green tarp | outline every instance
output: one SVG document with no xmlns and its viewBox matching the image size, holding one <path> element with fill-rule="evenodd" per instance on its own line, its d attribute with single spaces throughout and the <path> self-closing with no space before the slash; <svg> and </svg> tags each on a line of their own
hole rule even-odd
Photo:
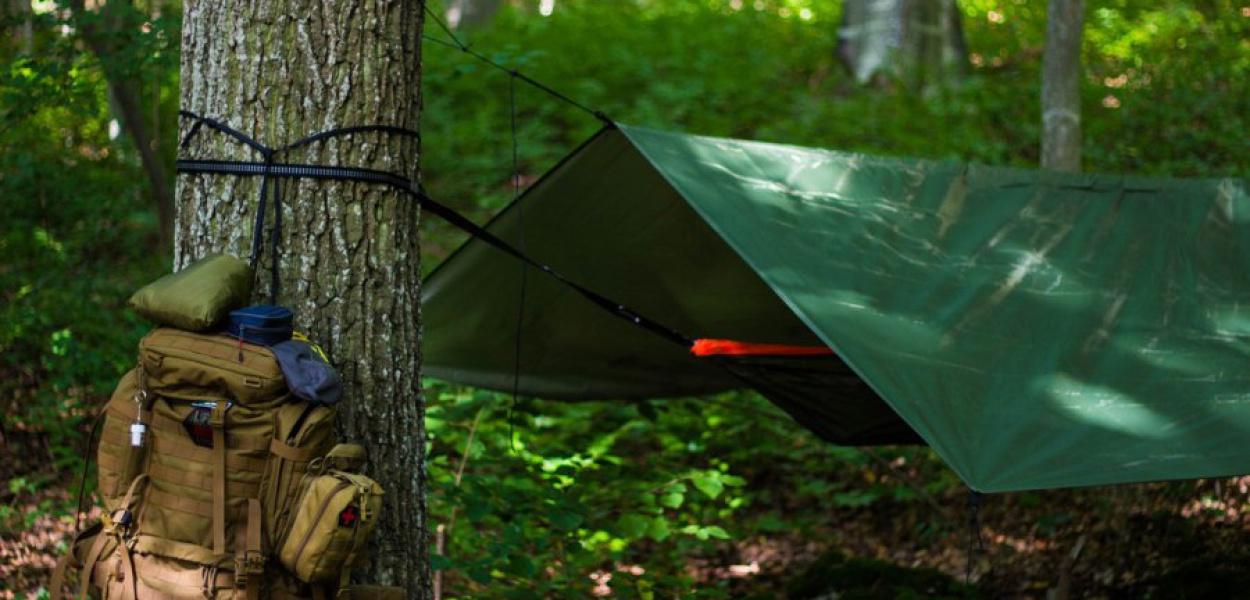
<svg viewBox="0 0 1250 600">
<path fill-rule="evenodd" d="M 838 358 L 722 360 L 692 357 L 685 349 L 605 311 L 549 277 L 529 269 L 521 312 L 521 263 L 473 239 L 434 272 L 424 286 L 425 372 L 433 378 L 509 391 L 517 372 L 522 394 L 558 399 L 675 397 L 753 386 L 827 440 L 855 444 L 902 442 L 918 433 L 972 488 L 985 492 L 1250 474 L 1250 208 L 1245 179 L 1184 180 L 1056 173 L 879 157 L 808 148 L 684 135 L 619 125 L 599 132 L 490 223 L 490 230 L 571 279 L 691 337 L 829 346 Z M 520 365 L 513 362 L 520 313 Z"/>
</svg>

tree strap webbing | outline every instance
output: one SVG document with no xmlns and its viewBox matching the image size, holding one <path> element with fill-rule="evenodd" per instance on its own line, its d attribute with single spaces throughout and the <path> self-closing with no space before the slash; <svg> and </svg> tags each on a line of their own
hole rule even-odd
<svg viewBox="0 0 1250 600">
<path fill-rule="evenodd" d="M 203 126 L 225 134 L 262 154 L 264 161 L 177 160 L 177 172 L 188 173 L 246 176 L 259 176 L 263 178 L 253 239 L 252 262 L 254 268 L 259 255 L 264 224 L 265 200 L 269 179 L 284 178 L 353 181 L 386 185 L 415 198 L 421 207 L 472 236 L 552 277 L 611 314 L 637 325 L 687 349 L 695 343 L 692 338 L 644 316 L 624 305 L 573 282 L 547 265 L 536 261 L 464 216 L 429 196 L 425 191 L 405 177 L 393 173 L 365 168 L 298 164 L 277 162 L 275 155 L 313 143 L 341 136 L 369 132 L 401 135 L 419 138 L 418 132 L 393 126 L 361 126 L 330 130 L 306 137 L 276 149 L 271 149 L 240 132 L 215 120 L 203 117 L 187 111 L 181 111 L 179 115 L 196 120 L 180 145 L 185 150 Z M 278 243 L 281 223 L 278 217 L 271 238 L 271 296 L 276 299 L 278 288 Z"/>
</svg>

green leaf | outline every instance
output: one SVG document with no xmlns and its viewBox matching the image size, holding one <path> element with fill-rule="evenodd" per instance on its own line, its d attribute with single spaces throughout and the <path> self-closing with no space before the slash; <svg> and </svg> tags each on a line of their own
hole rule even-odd
<svg viewBox="0 0 1250 600">
<path fill-rule="evenodd" d="M 692 482 L 696 488 L 714 500 L 724 491 L 724 486 L 716 475 L 700 474 L 692 475 Z"/>
<path fill-rule="evenodd" d="M 642 401 L 635 405 L 638 412 L 642 417 L 651 422 L 654 423 L 658 421 L 658 413 L 654 405 L 649 401 Z"/>
<path fill-rule="evenodd" d="M 709 526 L 703 529 L 708 536 L 719 539 L 731 539 L 731 535 L 722 528 L 718 526 Z"/>
<path fill-rule="evenodd" d="M 577 528 L 583 521 L 583 517 L 577 513 L 565 511 L 557 511 L 550 514 L 548 518 L 555 527 L 565 530 L 572 530 Z"/>
<path fill-rule="evenodd" d="M 656 541 L 663 541 L 671 536 L 671 530 L 667 520 L 662 517 L 657 517 L 652 519 L 647 532 L 649 537 Z"/>
<path fill-rule="evenodd" d="M 869 491 L 859 490 L 851 490 L 833 494 L 832 499 L 833 503 L 838 506 L 849 507 L 860 507 L 869 505 L 878 499 L 878 495 Z"/>
<path fill-rule="evenodd" d="M 481 498 L 475 497 L 469 499 L 466 508 L 466 514 L 471 521 L 477 522 L 483 519 L 492 512 L 493 506 L 487 501 Z"/>
<path fill-rule="evenodd" d="M 746 485 L 746 480 L 741 477 L 727 474 L 722 474 L 720 480 L 725 486 L 734 487 L 740 487 Z"/>
<path fill-rule="evenodd" d="M 541 596 L 533 590 L 523 589 L 513 589 L 505 592 L 504 596 L 510 600 L 541 600 Z"/>
<path fill-rule="evenodd" d="M 510 574 L 516 575 L 520 577 L 527 578 L 533 576 L 536 571 L 536 567 L 533 561 L 528 557 L 521 555 L 514 555 L 509 558 L 507 570 Z"/>
<path fill-rule="evenodd" d="M 684 502 L 684 494 L 677 492 L 671 492 L 660 496 L 660 504 L 666 507 L 676 509 L 681 507 Z"/>
<path fill-rule="evenodd" d="M 430 555 L 430 566 L 433 571 L 440 571 L 451 567 L 453 563 L 448 557 L 441 555 Z"/>
<path fill-rule="evenodd" d="M 619 519 L 617 523 L 617 529 L 623 537 L 634 539 L 642 538 L 648 531 L 650 524 L 650 520 L 643 516 L 636 514 L 626 514 Z"/>
<path fill-rule="evenodd" d="M 483 585 L 488 584 L 494 579 L 489 568 L 481 565 L 475 565 L 467 570 L 469 577 L 476 582 Z"/>
</svg>

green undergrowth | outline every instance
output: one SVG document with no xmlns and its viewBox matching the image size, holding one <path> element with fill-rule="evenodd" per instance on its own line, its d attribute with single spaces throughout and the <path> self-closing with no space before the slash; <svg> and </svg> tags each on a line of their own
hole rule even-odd
<svg viewBox="0 0 1250 600">
<path fill-rule="evenodd" d="M 873 576 L 895 594 L 957 594 L 935 574 L 904 574 L 864 559 L 915 551 L 930 556 L 962 531 L 960 482 L 925 448 L 857 450 L 825 445 L 752 393 L 634 403 L 555 403 L 428 383 L 431 538 L 441 526 L 443 545 L 434 561 L 446 598 L 584 598 L 600 592 L 620 598 L 743 598 L 753 578 L 770 582 L 756 596 L 806 584 L 803 568 L 830 547 L 854 556 L 829 567 L 831 587 Z M 1035 168 L 1038 156 L 1040 71 L 1046 3 L 1017 0 L 960 1 L 972 66 L 960 84 L 920 94 L 890 80 L 866 87 L 854 83 L 834 58 L 841 2 L 834 0 L 558 0 L 550 17 L 539 15 L 536 2 L 508 2 L 488 27 L 456 32 L 474 48 L 625 124 L 884 154 Z M 6 439 L 39 453 L 4 458 L 0 523 L 13 530 L 41 514 L 65 514 L 68 502 L 40 504 L 41 492 L 73 486 L 88 418 L 133 360 L 134 344 L 147 326 L 123 308 L 129 293 L 168 268 L 139 156 L 127 135 L 111 136 L 114 118 L 102 65 L 86 51 L 60 10 L 40 10 L 33 23 L 33 52 L 24 52 L 17 36 L 0 36 L 0 406 Z M 1082 101 L 1086 170 L 1116 173 L 1183 176 L 1245 176 L 1250 44 L 1244 7 L 1231 1 L 1101 0 L 1087 3 Z M 482 223 L 512 198 L 509 77 L 443 45 L 424 44 L 423 180 L 432 194 Z M 1213 542 L 1213 511 L 1239 509 L 1227 489 L 1213 494 L 1210 483 L 1135 493 L 1012 495 L 994 522 L 1016 528 L 1005 542 L 1023 572 L 1050 574 L 1075 531 L 1148 503 L 1200 550 L 1125 540 L 1125 533 L 1112 529 L 1092 546 L 1150 549 L 1140 589 L 1197 594 L 1197 579 L 1238 583 L 1237 572 L 1217 563 L 1209 576 L 1156 557 L 1234 556 Z M 137 84 L 159 129 L 158 148 L 173 165 L 178 87 L 178 3 L 160 3 L 164 17 L 126 16 L 133 28 L 111 32 L 122 51 L 110 69 Z M 530 183 L 602 126 L 595 118 L 519 82 L 515 93 L 521 183 Z M 426 270 L 447 256 L 464 237 L 429 218 L 421 239 Z M 1091 570 L 1077 574 L 1107 590 L 1118 584 Z M 1157 529 L 1147 529 L 1141 539 L 1159 540 Z M 1180 514 L 1192 502 L 1207 508 Z M 1004 574 L 1000 588 L 1018 583 Z M 428 35 L 447 36 L 427 23 Z"/>
<path fill-rule="evenodd" d="M 514 404 L 505 396 L 428 382 L 432 522 L 439 524 L 444 551 L 433 563 L 457 598 L 581 598 L 599 589 L 620 598 L 730 598 L 735 581 L 714 576 L 715 567 L 739 559 L 737 542 L 808 530 L 812 540 L 824 539 L 830 511 L 853 510 L 878 502 L 891 502 L 899 514 L 918 521 L 929 508 L 925 501 L 960 487 L 956 478 L 921 448 L 883 450 L 873 454 L 823 443 L 753 393 L 727 394 L 708 400 L 688 399 L 645 402 L 554 403 L 522 399 Z M 878 474 L 882 463 L 899 465 L 915 479 Z M 679 566 L 703 563 L 710 568 L 684 570 Z M 928 535 L 945 535 L 935 528 Z"/>
</svg>

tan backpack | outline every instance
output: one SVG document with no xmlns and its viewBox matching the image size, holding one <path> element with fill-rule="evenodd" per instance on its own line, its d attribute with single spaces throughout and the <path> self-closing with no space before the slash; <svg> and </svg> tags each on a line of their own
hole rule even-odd
<svg viewBox="0 0 1250 600">
<path fill-rule="evenodd" d="M 335 445 L 335 409 L 301 401 L 290 394 L 272 351 L 224 335 L 202 334 L 160 327 L 140 341 L 138 366 L 123 377 L 105 410 L 97 454 L 99 491 L 106 513 L 98 523 L 79 534 L 54 574 L 51 598 L 59 598 L 67 571 L 79 572 L 79 597 L 89 594 L 104 600 L 208 600 L 231 597 L 241 600 L 324 598 L 345 590 L 347 578 L 377 520 L 383 489 L 359 472 L 365 451 L 357 445 Z M 360 587 L 343 596 L 402 597 L 402 589 Z"/>
</svg>

